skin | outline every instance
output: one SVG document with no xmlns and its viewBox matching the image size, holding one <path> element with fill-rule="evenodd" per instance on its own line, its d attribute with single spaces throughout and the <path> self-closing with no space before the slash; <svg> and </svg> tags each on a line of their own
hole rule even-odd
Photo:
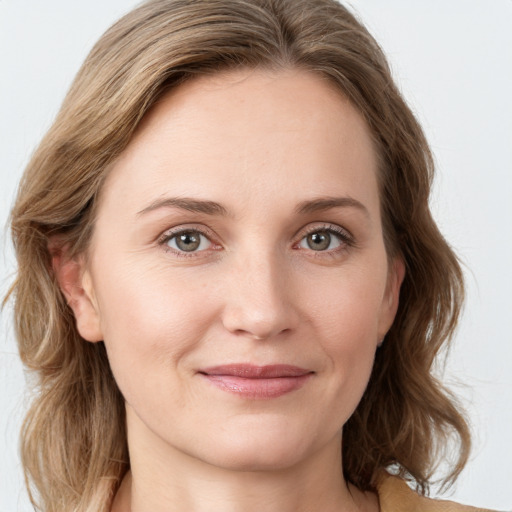
<svg viewBox="0 0 512 512">
<path fill-rule="evenodd" d="M 384 247 L 377 181 L 377 160 L 368 127 L 353 106 L 323 78 L 301 70 L 272 71 L 246 70 L 196 79 L 171 92 L 146 116 L 125 152 L 114 164 L 102 190 L 92 242 L 87 255 L 73 260 L 56 256 L 53 268 L 74 312 L 80 334 L 90 342 L 104 341 L 116 380 L 125 398 L 131 467 L 114 502 L 113 511 L 252 511 L 281 512 L 378 510 L 378 500 L 374 494 L 364 494 L 343 482 L 341 454 L 342 428 L 358 404 L 369 379 L 377 346 L 394 321 L 404 269 L 400 260 L 389 261 Z M 261 365 L 281 363 L 299 366 L 314 373 L 301 388 L 269 400 L 247 399 L 214 387 L 198 374 L 199 368 L 240 362 Z M 178 204 L 156 205 L 169 197 L 220 203 L 225 213 L 189 211 Z M 197 251 L 181 252 L 173 235 L 183 229 L 203 231 Z M 308 233 L 332 237 L 327 249 L 308 245 Z M 336 206 L 317 202 L 328 198 L 345 198 Z M 299 213 L 300 206 L 309 201 L 317 205 Z"/>
</svg>

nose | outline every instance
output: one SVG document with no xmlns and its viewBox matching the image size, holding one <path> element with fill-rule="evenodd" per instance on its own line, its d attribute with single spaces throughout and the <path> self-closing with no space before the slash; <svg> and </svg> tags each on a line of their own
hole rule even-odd
<svg viewBox="0 0 512 512">
<path fill-rule="evenodd" d="M 291 276 L 283 264 L 279 264 L 277 257 L 272 255 L 264 256 L 260 254 L 249 258 L 245 258 L 230 275 L 225 290 L 225 304 L 222 321 L 224 326 L 229 332 L 259 340 L 269 339 L 295 330 L 299 319 L 299 315 L 293 299 L 294 295 Z"/>
</svg>

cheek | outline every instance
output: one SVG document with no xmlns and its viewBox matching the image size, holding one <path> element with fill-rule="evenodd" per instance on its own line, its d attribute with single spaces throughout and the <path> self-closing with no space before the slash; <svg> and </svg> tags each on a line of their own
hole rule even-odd
<svg viewBox="0 0 512 512">
<path fill-rule="evenodd" d="M 342 269 L 336 276 L 324 279 L 321 286 L 313 286 L 314 280 L 305 285 L 312 291 L 309 302 L 306 306 L 317 329 L 321 329 L 326 334 L 322 338 L 328 340 L 334 348 L 338 339 L 344 340 L 347 350 L 356 351 L 369 344 L 375 344 L 379 322 L 379 317 L 386 283 L 385 268 L 379 269 L 379 265 L 356 265 Z"/>
<path fill-rule="evenodd" d="M 369 273 L 362 268 L 345 273 L 329 284 L 317 289 L 308 306 L 311 315 L 310 320 L 313 324 L 313 330 L 324 354 L 327 356 L 326 360 L 333 377 L 333 394 L 342 390 L 348 397 L 352 396 L 351 405 L 355 408 L 367 384 L 373 365 L 378 336 L 379 317 L 385 285 L 384 272 Z"/>
<path fill-rule="evenodd" d="M 158 381 L 164 386 L 172 385 L 172 379 L 179 378 L 180 364 L 202 339 L 216 315 L 210 293 L 202 280 L 182 279 L 175 271 L 171 277 L 169 271 L 158 264 L 147 266 L 128 259 L 122 265 L 110 266 L 106 264 L 97 270 L 97 281 L 100 285 L 97 296 L 104 339 L 112 369 L 121 390 L 127 399 L 131 389 L 137 387 L 138 392 L 143 388 L 151 389 L 152 384 Z"/>
</svg>

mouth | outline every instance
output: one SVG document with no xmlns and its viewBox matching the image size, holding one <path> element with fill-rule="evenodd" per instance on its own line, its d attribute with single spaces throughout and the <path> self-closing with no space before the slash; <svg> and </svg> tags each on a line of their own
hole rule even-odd
<svg viewBox="0 0 512 512">
<path fill-rule="evenodd" d="M 231 364 L 202 369 L 198 371 L 199 375 L 211 384 L 221 390 L 247 399 L 268 399 L 275 398 L 299 389 L 305 384 L 315 372 L 295 366 L 282 364 L 274 365 L 257 366 L 248 364 Z"/>
</svg>

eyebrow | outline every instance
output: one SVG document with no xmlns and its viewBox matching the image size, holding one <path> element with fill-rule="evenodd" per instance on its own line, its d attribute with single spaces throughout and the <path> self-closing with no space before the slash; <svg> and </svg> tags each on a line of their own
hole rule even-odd
<svg viewBox="0 0 512 512">
<path fill-rule="evenodd" d="M 156 200 L 137 213 L 139 216 L 161 208 L 177 208 L 198 213 L 203 213 L 209 215 L 228 216 L 228 212 L 225 207 L 218 203 L 213 201 L 188 198 L 184 197 L 169 197 Z M 302 215 L 326 211 L 333 208 L 343 207 L 355 208 L 361 211 L 368 217 L 370 216 L 366 207 L 359 201 L 350 197 L 321 197 L 310 200 L 303 201 L 296 206 L 295 212 Z"/>
<path fill-rule="evenodd" d="M 142 210 L 137 213 L 137 215 L 142 215 L 161 208 L 177 208 L 193 212 L 202 213 L 210 215 L 228 216 L 228 212 L 223 206 L 218 203 L 213 201 L 194 199 L 183 197 L 168 197 L 170 198 L 165 198 L 154 201 Z"/>
<path fill-rule="evenodd" d="M 355 208 L 359 210 L 369 218 L 370 217 L 369 212 L 365 206 L 359 201 L 350 197 L 321 197 L 314 199 L 301 202 L 296 208 L 296 212 L 300 214 L 308 214 L 320 212 L 339 207 L 350 208 Z"/>
</svg>

